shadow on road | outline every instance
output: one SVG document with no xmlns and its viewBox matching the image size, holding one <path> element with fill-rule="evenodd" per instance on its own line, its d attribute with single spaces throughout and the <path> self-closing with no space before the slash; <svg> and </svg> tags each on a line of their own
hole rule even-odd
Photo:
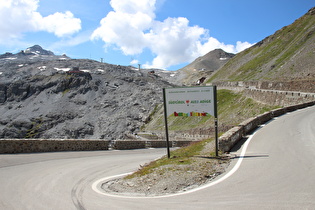
<svg viewBox="0 0 315 210">
<path fill-rule="evenodd" d="M 193 156 L 195 157 L 207 159 L 211 159 L 224 160 L 228 160 L 242 158 L 254 158 L 269 157 L 269 155 L 253 155 L 237 156 L 239 155 L 231 156 L 225 155 L 223 156 L 214 157 L 204 156 Z"/>
</svg>

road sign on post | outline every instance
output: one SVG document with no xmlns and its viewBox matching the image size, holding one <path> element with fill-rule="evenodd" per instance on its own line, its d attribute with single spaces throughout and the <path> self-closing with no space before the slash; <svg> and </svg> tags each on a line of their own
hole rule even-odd
<svg viewBox="0 0 315 210">
<path fill-rule="evenodd" d="M 216 86 L 200 86 L 196 87 L 191 87 L 169 88 L 163 88 L 164 108 L 165 125 L 166 133 L 167 149 L 168 153 L 168 157 L 170 157 L 169 146 L 168 127 L 167 118 L 170 116 L 181 117 L 206 116 L 214 116 L 215 120 L 215 127 L 216 149 L 216 156 L 218 156 L 218 145 L 217 114 L 217 100 L 216 93 L 217 91 Z"/>
</svg>

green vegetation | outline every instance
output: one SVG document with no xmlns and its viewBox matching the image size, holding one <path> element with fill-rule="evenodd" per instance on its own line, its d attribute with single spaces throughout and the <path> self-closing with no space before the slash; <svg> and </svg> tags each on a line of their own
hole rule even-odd
<svg viewBox="0 0 315 210">
<path fill-rule="evenodd" d="M 62 96 L 66 95 L 70 90 L 71 89 L 66 89 L 62 92 Z"/>
<path fill-rule="evenodd" d="M 218 115 L 219 125 L 234 126 L 248 118 L 255 116 L 274 109 L 279 108 L 278 106 L 272 106 L 264 104 L 259 103 L 250 98 L 245 97 L 240 93 L 235 93 L 229 90 L 218 90 Z M 195 128 L 202 128 L 214 126 L 213 125 L 214 118 L 212 116 L 198 117 L 178 117 L 170 116 L 168 119 L 169 131 L 180 131 L 189 130 Z M 164 130 L 164 123 L 163 106 L 161 105 L 155 110 L 153 115 L 151 115 L 151 121 L 146 124 L 142 129 L 148 131 L 160 131 Z"/>
<path fill-rule="evenodd" d="M 288 26 L 284 27 L 276 32 L 276 33 L 266 38 L 252 47 L 238 54 L 227 63 L 208 80 L 207 83 L 214 81 L 239 81 L 262 80 L 269 80 L 282 79 L 282 76 L 287 72 L 290 67 L 282 68 L 284 64 L 291 60 L 294 56 L 302 51 L 309 40 L 315 36 L 314 29 L 315 19 L 314 15 L 305 15 Z M 289 73 L 298 73 L 299 69 L 291 68 Z"/>
<path fill-rule="evenodd" d="M 41 129 L 42 123 L 42 119 L 40 118 L 36 119 L 34 119 L 36 120 L 32 122 L 32 126 L 33 124 L 32 128 L 28 129 L 26 134 L 25 137 L 26 138 L 34 138 L 39 132 L 40 127 Z"/>
<path fill-rule="evenodd" d="M 278 106 L 271 106 L 266 104 L 262 104 L 257 102 L 250 98 L 245 97 L 240 93 L 235 93 L 229 90 L 218 90 L 218 112 L 219 120 L 226 125 L 234 126 L 238 124 L 248 118 L 256 116 L 265 112 L 270 111 L 277 108 L 281 108 Z"/>
<path fill-rule="evenodd" d="M 171 152 L 171 158 L 169 159 L 166 157 L 159 159 L 148 164 L 144 166 L 139 170 L 132 174 L 124 178 L 126 179 L 130 179 L 137 176 L 143 176 L 150 173 L 157 168 L 168 165 L 178 165 L 189 164 L 193 161 L 192 157 L 199 155 L 202 150 L 206 144 L 214 140 L 212 139 L 208 139 L 203 141 L 197 142 L 195 142 L 186 147 L 181 148 Z M 212 155 L 215 156 L 214 152 L 212 152 Z"/>
</svg>

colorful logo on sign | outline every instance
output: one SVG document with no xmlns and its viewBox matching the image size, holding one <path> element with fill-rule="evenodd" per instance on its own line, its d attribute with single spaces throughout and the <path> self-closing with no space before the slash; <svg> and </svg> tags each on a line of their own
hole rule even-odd
<svg viewBox="0 0 315 210">
<path fill-rule="evenodd" d="M 188 117 L 195 116 L 211 116 L 209 113 L 203 112 L 204 113 L 194 112 L 185 113 L 179 112 L 174 112 L 173 114 L 175 117 L 180 116 Z"/>
</svg>

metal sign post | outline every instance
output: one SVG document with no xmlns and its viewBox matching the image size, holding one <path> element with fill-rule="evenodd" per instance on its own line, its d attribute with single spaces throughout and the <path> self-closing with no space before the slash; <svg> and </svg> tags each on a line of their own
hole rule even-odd
<svg viewBox="0 0 315 210">
<path fill-rule="evenodd" d="M 170 157 L 169 146 L 168 123 L 166 119 L 170 116 L 183 116 L 187 117 L 194 116 L 214 116 L 215 120 L 215 127 L 216 149 L 216 156 L 218 156 L 218 141 L 217 106 L 217 91 L 216 86 L 200 86 L 196 87 L 192 87 L 170 88 L 163 88 L 164 109 L 165 125 L 168 157 Z"/>
<path fill-rule="evenodd" d="M 217 87 L 215 86 L 213 86 L 213 91 L 214 103 L 215 101 L 214 106 L 214 116 L 215 132 L 215 150 L 217 151 L 215 151 L 217 158 L 218 156 L 218 146 L 219 148 L 218 141 L 218 121 L 217 106 Z"/>
<path fill-rule="evenodd" d="M 170 158 L 170 148 L 169 141 L 168 126 L 167 116 L 166 99 L 165 88 L 163 88 L 163 92 L 164 108 L 164 115 L 165 125 L 166 139 L 167 153 L 167 157 Z"/>
</svg>

